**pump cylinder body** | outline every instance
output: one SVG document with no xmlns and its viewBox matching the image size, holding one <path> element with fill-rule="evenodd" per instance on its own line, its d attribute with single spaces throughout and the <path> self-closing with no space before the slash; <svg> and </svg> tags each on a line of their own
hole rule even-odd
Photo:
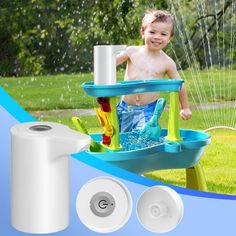
<svg viewBox="0 0 236 236">
<path fill-rule="evenodd" d="M 94 84 L 97 85 L 111 85 L 116 84 L 116 56 L 120 51 L 124 50 L 126 46 L 124 45 L 97 45 L 99 46 L 94 46 Z"/>
<path fill-rule="evenodd" d="M 11 175 L 11 220 L 12 226 L 18 230 L 29 233 L 53 233 L 64 229 L 68 226 L 69 222 L 69 154 L 74 153 L 80 150 L 88 147 L 90 139 L 83 135 L 70 129 L 66 126 L 54 123 L 45 122 L 35 122 L 16 125 L 11 129 L 12 143 Z"/>
</svg>

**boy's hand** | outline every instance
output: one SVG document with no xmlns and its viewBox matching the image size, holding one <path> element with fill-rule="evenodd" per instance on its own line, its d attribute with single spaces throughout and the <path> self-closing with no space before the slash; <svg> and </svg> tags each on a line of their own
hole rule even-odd
<svg viewBox="0 0 236 236">
<path fill-rule="evenodd" d="M 190 109 L 188 108 L 183 108 L 185 109 L 181 109 L 180 114 L 180 115 L 183 120 L 187 120 L 191 118 L 192 117 L 192 113 Z"/>
</svg>

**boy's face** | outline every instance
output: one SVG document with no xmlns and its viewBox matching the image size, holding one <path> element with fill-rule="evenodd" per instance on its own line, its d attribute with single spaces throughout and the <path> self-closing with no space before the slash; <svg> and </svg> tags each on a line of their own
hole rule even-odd
<svg viewBox="0 0 236 236">
<path fill-rule="evenodd" d="M 145 44 L 150 50 L 154 50 L 154 51 L 163 49 L 164 48 L 165 48 L 170 41 L 171 40 L 171 36 L 172 24 L 163 22 L 155 22 L 148 25 L 142 34 L 142 35 L 143 40 L 144 38 Z"/>
</svg>

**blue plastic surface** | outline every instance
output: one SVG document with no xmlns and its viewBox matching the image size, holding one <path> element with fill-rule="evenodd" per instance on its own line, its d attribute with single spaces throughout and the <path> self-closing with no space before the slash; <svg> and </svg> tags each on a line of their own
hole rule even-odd
<svg viewBox="0 0 236 236">
<path fill-rule="evenodd" d="M 116 84 L 112 85 L 94 85 L 94 82 L 86 82 L 81 85 L 84 89 L 87 94 L 91 96 L 98 97 L 111 97 L 124 95 L 148 92 L 175 92 L 180 91 L 181 88 L 183 83 L 183 80 L 179 79 L 153 79 L 151 80 L 145 80 L 125 81 L 117 82 Z"/>
<path fill-rule="evenodd" d="M 90 154 L 97 158 L 138 174 L 142 174 L 151 171 L 163 169 L 171 169 L 188 168 L 193 166 L 198 163 L 202 155 L 206 145 L 210 144 L 210 136 L 206 133 L 198 131 L 190 130 L 180 130 L 180 134 L 183 139 L 183 141 L 177 143 L 164 140 L 158 144 L 153 146 L 135 150 L 129 151 L 121 151 L 102 153 L 96 153 L 90 152 Z M 92 136 L 96 141 L 101 141 L 101 134 L 93 134 Z M 120 136 L 121 145 L 125 138 L 129 133 L 121 133 Z M 162 132 L 161 136 L 164 137 L 167 135 L 167 131 L 165 128 Z"/>
<path fill-rule="evenodd" d="M 164 151 L 170 153 L 174 153 L 181 152 L 182 148 L 181 149 L 181 144 L 177 142 L 165 142 L 164 145 Z"/>
</svg>

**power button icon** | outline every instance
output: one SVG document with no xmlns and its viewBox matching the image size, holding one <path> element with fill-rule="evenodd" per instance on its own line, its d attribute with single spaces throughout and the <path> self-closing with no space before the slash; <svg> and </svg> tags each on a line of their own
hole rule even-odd
<svg viewBox="0 0 236 236">
<path fill-rule="evenodd" d="M 115 201 L 112 195 L 106 192 L 98 192 L 91 198 L 90 203 L 90 208 L 92 212 L 96 215 L 100 217 L 106 217 L 112 214 L 115 208 Z"/>
<path fill-rule="evenodd" d="M 101 209 L 105 209 L 108 205 L 108 202 L 107 201 L 103 199 L 104 200 L 100 200 L 98 203 L 98 205 Z"/>
</svg>

